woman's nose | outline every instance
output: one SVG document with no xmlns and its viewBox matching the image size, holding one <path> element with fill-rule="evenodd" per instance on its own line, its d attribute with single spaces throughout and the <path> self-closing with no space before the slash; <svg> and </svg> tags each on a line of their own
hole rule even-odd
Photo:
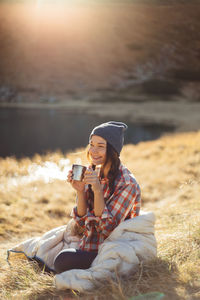
<svg viewBox="0 0 200 300">
<path fill-rule="evenodd" d="M 91 149 L 92 154 L 93 153 L 94 153 L 98 152 L 98 149 L 94 147 Z"/>
</svg>

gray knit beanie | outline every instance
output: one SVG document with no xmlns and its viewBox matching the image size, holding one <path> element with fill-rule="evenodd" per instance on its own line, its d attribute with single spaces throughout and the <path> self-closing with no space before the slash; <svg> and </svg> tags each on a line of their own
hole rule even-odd
<svg viewBox="0 0 200 300">
<path fill-rule="evenodd" d="M 93 135 L 96 135 L 101 137 L 105 139 L 108 143 L 112 145 L 117 152 L 119 156 L 124 143 L 124 132 L 128 127 L 125 123 L 112 121 L 110 121 L 102 124 L 101 124 L 93 129 L 90 135 L 89 140 L 90 140 Z"/>
</svg>

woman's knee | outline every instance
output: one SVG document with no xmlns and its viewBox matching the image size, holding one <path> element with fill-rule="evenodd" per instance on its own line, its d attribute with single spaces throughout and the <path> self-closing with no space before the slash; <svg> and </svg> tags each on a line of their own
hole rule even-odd
<svg viewBox="0 0 200 300">
<path fill-rule="evenodd" d="M 60 273 L 68 270 L 73 269 L 77 267 L 77 250 L 72 248 L 73 249 L 66 249 L 59 253 L 55 259 L 54 264 L 54 268 L 56 272 L 56 273 Z"/>
<path fill-rule="evenodd" d="M 56 273 L 60 273 L 63 272 L 63 261 L 64 257 L 63 253 L 61 253 L 55 258 L 54 265 L 54 269 Z"/>
<path fill-rule="evenodd" d="M 55 259 L 54 264 L 54 268 L 57 274 L 68 270 L 75 269 L 86 269 L 90 267 L 92 262 L 96 256 L 98 254 L 96 253 L 72 249 L 68 249 L 58 254 L 58 255 Z"/>
</svg>

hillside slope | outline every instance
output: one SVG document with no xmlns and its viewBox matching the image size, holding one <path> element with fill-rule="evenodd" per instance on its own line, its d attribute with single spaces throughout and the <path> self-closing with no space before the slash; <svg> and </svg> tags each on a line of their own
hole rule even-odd
<svg viewBox="0 0 200 300">
<path fill-rule="evenodd" d="M 157 97 L 178 95 L 188 101 L 191 96 L 193 101 L 199 101 L 199 91 L 198 86 L 200 78 L 199 67 L 199 49 L 200 27 L 199 15 L 200 5 L 195 1 L 180 1 L 176 4 L 172 1 L 132 1 L 104 2 L 85 1 L 85 5 L 67 4 L 65 6 L 40 4 L 39 8 L 33 4 L 0 4 L 0 45 L 0 101 L 23 103 L 47 101 L 50 96 L 57 102 L 83 98 L 92 93 L 92 99 L 97 95 L 101 99 L 114 97 L 109 93 L 116 90 L 121 92 L 120 96 L 128 101 L 133 96 L 132 102 L 140 99 L 139 95 L 143 95 L 143 101 L 146 94 Z"/>
</svg>

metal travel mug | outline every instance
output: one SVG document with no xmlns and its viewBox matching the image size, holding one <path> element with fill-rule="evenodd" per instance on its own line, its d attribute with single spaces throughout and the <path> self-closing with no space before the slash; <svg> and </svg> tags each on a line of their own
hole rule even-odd
<svg viewBox="0 0 200 300">
<path fill-rule="evenodd" d="M 86 167 L 81 165 L 75 164 L 73 164 L 72 167 L 72 178 L 73 180 L 82 181 L 84 176 L 85 170 L 86 172 Z"/>
</svg>

